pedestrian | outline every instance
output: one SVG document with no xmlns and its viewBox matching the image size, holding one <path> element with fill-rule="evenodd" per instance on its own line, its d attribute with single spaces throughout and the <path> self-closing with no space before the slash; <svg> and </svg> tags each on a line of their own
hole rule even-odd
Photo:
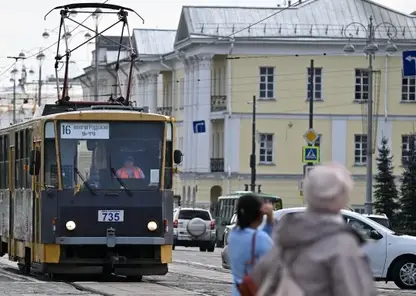
<svg viewBox="0 0 416 296">
<path fill-rule="evenodd" d="M 240 285 L 245 275 L 249 273 L 257 260 L 268 252 L 272 247 L 273 243 L 271 236 L 273 225 L 273 206 L 269 203 L 264 203 L 255 193 L 243 195 L 239 198 L 237 206 L 237 221 L 236 226 L 229 235 L 228 240 L 228 252 L 230 261 L 231 271 L 233 276 L 234 282 L 232 293 L 233 296 L 241 296 L 237 285 Z M 262 229 L 258 229 L 263 222 L 263 217 L 265 213 L 267 216 L 266 223 Z"/>
<path fill-rule="evenodd" d="M 281 219 L 276 226 L 273 249 L 257 263 L 251 275 L 252 280 L 258 289 L 257 295 L 262 296 L 276 295 L 295 296 L 372 296 L 377 294 L 368 260 L 361 247 L 364 241 L 354 230 L 347 226 L 340 213 L 341 209 L 347 206 L 353 187 L 353 180 L 345 167 L 337 164 L 316 166 L 306 177 L 304 185 L 304 196 L 307 206 L 305 212 L 288 214 Z"/>
</svg>

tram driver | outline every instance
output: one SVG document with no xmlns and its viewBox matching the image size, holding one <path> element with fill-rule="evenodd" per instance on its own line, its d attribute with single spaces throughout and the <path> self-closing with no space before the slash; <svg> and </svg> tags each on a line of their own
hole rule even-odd
<svg viewBox="0 0 416 296">
<path fill-rule="evenodd" d="M 120 179 L 144 179 L 145 177 L 144 173 L 143 173 L 142 169 L 134 165 L 134 161 L 133 157 L 129 156 L 125 159 L 124 166 L 116 171 L 117 175 Z"/>
</svg>

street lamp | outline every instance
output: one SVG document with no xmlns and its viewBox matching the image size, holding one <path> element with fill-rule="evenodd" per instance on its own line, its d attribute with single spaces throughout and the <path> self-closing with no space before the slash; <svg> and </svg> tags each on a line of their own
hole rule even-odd
<svg viewBox="0 0 416 296">
<path fill-rule="evenodd" d="M 13 77 L 9 80 L 13 83 L 13 121 L 12 121 L 14 125 L 16 122 L 16 76 L 18 72 L 19 71 L 15 68 L 11 71 L 11 76 Z"/>
<path fill-rule="evenodd" d="M 99 65 L 98 66 L 99 61 L 98 56 L 99 46 L 98 42 L 99 38 L 99 29 L 98 27 L 100 14 L 102 13 L 102 9 L 97 8 L 93 14 L 92 16 L 94 17 L 95 21 L 95 32 L 96 36 L 95 41 L 95 57 L 94 55 L 95 61 L 95 80 L 94 89 L 95 101 L 99 100 L 98 99 L 99 93 L 98 89 Z"/>
<path fill-rule="evenodd" d="M 43 62 L 45 59 L 45 54 L 42 52 L 40 52 L 36 57 L 36 58 L 39 62 L 39 74 L 38 85 L 38 106 L 41 106 L 41 97 L 42 79 L 42 68 Z"/>
<path fill-rule="evenodd" d="M 366 34 L 366 45 L 363 50 L 368 58 L 368 70 L 367 68 L 369 84 L 368 84 L 367 113 L 367 132 L 366 171 L 366 180 L 367 178 L 366 190 L 365 212 L 372 215 L 372 188 L 373 174 L 372 170 L 373 166 L 372 162 L 373 152 L 373 131 L 372 133 L 373 125 L 373 116 L 372 112 L 373 106 L 372 107 L 373 99 L 373 60 L 376 54 L 379 50 L 379 46 L 375 42 L 375 33 L 382 25 L 388 27 L 387 34 L 388 39 L 386 49 L 386 53 L 390 55 L 398 51 L 397 46 L 394 45 L 391 40 L 397 36 L 397 28 L 391 23 L 387 22 L 383 22 L 375 25 L 371 16 L 367 26 L 358 22 L 351 23 L 346 26 L 343 32 L 346 38 L 350 40 L 354 38 L 354 35 L 347 33 L 349 27 L 355 26 L 357 36 L 360 28 L 359 27 L 363 28 Z M 350 54 L 355 52 L 355 46 L 349 42 L 348 44 L 344 46 L 343 50 L 345 54 Z"/>
</svg>

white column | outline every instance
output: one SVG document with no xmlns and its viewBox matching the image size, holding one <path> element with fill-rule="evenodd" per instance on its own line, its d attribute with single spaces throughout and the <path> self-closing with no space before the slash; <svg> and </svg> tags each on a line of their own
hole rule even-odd
<svg viewBox="0 0 416 296">
<path fill-rule="evenodd" d="M 190 172 L 191 156 L 191 146 L 190 139 L 192 135 L 191 131 L 192 127 L 192 124 L 189 112 L 189 101 L 190 93 L 189 91 L 190 87 L 190 83 L 189 79 L 190 75 L 189 70 L 190 72 L 190 65 L 188 60 L 184 58 L 184 100 L 183 119 L 184 141 L 184 152 L 183 150 L 184 158 L 184 169 L 186 172 Z"/>
<path fill-rule="evenodd" d="M 193 121 L 199 121 L 198 106 L 198 90 L 199 84 L 198 80 L 199 76 L 198 69 L 199 69 L 198 64 L 198 60 L 195 56 L 191 59 L 192 63 L 192 79 L 191 77 L 192 85 L 191 94 L 189 103 L 192 116 L 192 130 L 193 128 Z M 192 133 L 191 142 L 192 160 L 191 165 L 192 163 L 192 172 L 198 172 L 198 162 L 197 158 L 199 153 L 197 149 L 198 145 L 198 134 Z"/>
<path fill-rule="evenodd" d="M 149 112 L 154 113 L 156 113 L 157 105 L 158 84 L 158 79 L 159 73 L 157 72 L 150 72 L 148 78 L 148 88 L 149 86 L 148 100 Z"/>
<path fill-rule="evenodd" d="M 141 74 L 139 75 L 138 76 L 138 90 L 137 103 L 137 107 L 142 107 L 144 106 L 145 94 L 145 77 Z"/>
<path fill-rule="evenodd" d="M 198 61 L 198 71 L 199 75 L 198 90 L 198 99 L 197 106 L 198 120 L 205 120 L 206 131 L 205 133 L 197 134 L 198 140 L 198 144 L 197 148 L 198 154 L 197 163 L 198 172 L 210 172 L 210 151 L 211 147 L 210 143 L 211 135 L 211 122 L 210 118 L 211 112 L 211 72 L 212 56 L 202 56 Z"/>
</svg>

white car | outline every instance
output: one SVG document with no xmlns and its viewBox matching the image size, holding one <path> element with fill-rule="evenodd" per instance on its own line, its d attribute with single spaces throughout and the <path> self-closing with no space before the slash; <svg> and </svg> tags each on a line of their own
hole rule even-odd
<svg viewBox="0 0 416 296">
<path fill-rule="evenodd" d="M 363 247 L 369 259 L 373 276 L 376 281 L 393 281 L 401 289 L 416 289 L 416 237 L 399 234 L 368 218 L 358 213 L 342 209 L 341 213 L 344 219 L 368 241 Z M 287 208 L 273 212 L 277 223 L 285 214 L 290 213 L 303 212 L 306 208 L 301 207 L 297 208 Z M 223 268 L 229 268 L 228 257 L 227 253 L 228 249 L 226 245 L 222 253 Z M 235 225 L 228 226 L 229 232 Z"/>
</svg>

